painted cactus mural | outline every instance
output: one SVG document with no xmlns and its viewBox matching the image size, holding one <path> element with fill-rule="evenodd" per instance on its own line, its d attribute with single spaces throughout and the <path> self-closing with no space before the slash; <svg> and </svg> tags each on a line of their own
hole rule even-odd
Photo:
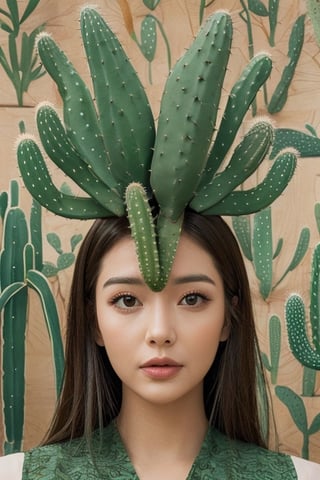
<svg viewBox="0 0 320 480">
<path fill-rule="evenodd" d="M 318 244 L 315 249 L 313 256 L 311 276 L 310 299 L 309 314 L 311 326 L 311 338 L 309 339 L 307 333 L 307 322 L 304 302 L 300 296 L 296 294 L 291 294 L 286 303 L 285 309 L 287 329 L 290 348 L 293 354 L 301 364 L 311 369 L 320 370 L 320 298 L 319 294 L 320 258 L 320 244 Z"/>
<path fill-rule="evenodd" d="M 51 343 L 54 362 L 57 395 L 59 392 L 63 373 L 64 355 L 58 315 L 55 301 L 46 278 L 37 268 L 42 255 L 39 249 L 40 241 L 34 241 L 40 230 L 40 213 L 38 205 L 34 204 L 29 226 L 24 212 L 19 206 L 19 189 L 16 181 L 12 181 L 10 195 L 2 195 L 2 200 L 8 199 L 2 210 L 3 228 L 2 248 L 0 254 L 0 304 L 2 336 L 3 340 L 2 351 L 2 389 L 5 435 L 4 454 L 21 451 L 22 446 L 24 422 L 25 387 L 25 369 L 26 353 L 25 349 L 28 306 L 28 288 L 35 290 L 40 299 Z"/>
<path fill-rule="evenodd" d="M 17 0 L 11 0 L 7 2 L 8 11 L 0 7 L 0 28 L 8 33 L 8 54 L 6 55 L 4 48 L 0 45 L 0 64 L 11 82 L 15 90 L 18 106 L 23 106 L 24 100 L 24 95 L 28 90 L 31 83 L 43 76 L 45 72 L 41 65 L 38 65 L 38 61 L 37 56 L 34 50 L 36 36 L 42 30 L 43 26 L 39 26 L 29 34 L 25 32 L 21 32 L 21 26 L 30 16 L 39 4 L 40 0 L 29 0 L 21 16 Z M 21 43 L 21 51 L 17 52 Z"/>
<path fill-rule="evenodd" d="M 271 290 L 265 300 L 254 290 L 257 314 L 257 320 L 268 338 L 262 349 L 267 353 L 263 357 L 264 365 L 268 372 L 267 377 L 274 386 L 284 378 L 288 379 L 288 386 L 292 382 L 296 391 L 295 396 L 314 396 L 304 404 L 310 422 L 301 429 L 294 423 L 299 432 L 312 428 L 312 416 L 308 410 L 312 400 L 312 408 L 319 405 L 316 395 L 319 395 L 319 373 L 307 367 L 297 368 L 295 357 L 287 354 L 287 342 L 285 336 L 283 295 L 296 289 L 297 277 L 303 278 L 307 262 L 302 262 L 301 252 L 308 247 L 308 226 L 312 227 L 308 202 L 310 180 L 308 172 L 316 166 L 320 152 L 320 144 L 318 130 L 319 119 L 316 109 L 319 87 L 316 69 L 309 56 L 310 52 L 316 53 L 313 58 L 316 63 L 318 56 L 313 48 L 315 43 L 309 18 L 297 20 L 301 13 L 305 13 L 306 5 L 311 18 L 309 5 L 319 3 L 310 1 L 292 2 L 289 7 L 286 2 L 253 0 L 242 2 L 232 2 L 231 10 L 236 27 L 231 55 L 235 52 L 239 60 L 239 72 L 248 57 L 249 48 L 247 23 L 244 16 L 240 20 L 239 13 L 243 3 L 249 8 L 252 38 L 252 58 L 234 83 L 228 83 L 228 74 L 233 78 L 233 62 L 232 55 L 223 89 L 222 97 L 223 103 L 219 104 L 221 123 L 215 126 L 212 148 L 198 190 L 213 180 L 217 186 L 220 172 L 227 167 L 228 161 L 216 167 L 221 158 L 226 155 L 229 160 L 238 146 L 234 145 L 237 137 L 237 144 L 241 143 L 243 134 L 247 134 L 242 125 L 245 119 L 257 113 L 263 115 L 278 84 L 282 82 L 288 97 L 280 111 L 275 116 L 276 122 L 272 134 L 274 138 L 270 151 L 265 158 L 275 159 L 283 148 L 294 147 L 302 157 L 314 157 L 309 163 L 300 158 L 296 176 L 299 187 L 299 206 L 304 209 L 302 225 L 299 224 L 299 212 L 292 212 L 290 202 L 290 193 L 281 200 L 281 212 L 275 209 L 268 209 L 266 221 L 272 226 L 265 237 L 253 231 L 265 214 L 257 213 L 257 218 L 245 216 L 233 217 L 233 221 L 239 223 L 242 230 L 243 252 L 252 252 L 253 246 L 259 238 L 259 245 L 255 254 L 255 259 L 271 245 L 263 245 L 264 240 L 268 243 L 272 232 L 274 236 L 272 247 L 273 253 L 268 255 L 268 275 L 260 275 L 259 286 L 264 293 L 270 290 L 270 268 L 272 272 Z M 206 15 L 219 7 L 228 8 L 231 4 L 219 1 L 179 2 L 179 26 L 183 27 L 184 44 L 175 20 L 177 2 L 145 1 L 139 0 L 133 4 L 138 8 L 132 8 L 133 3 L 120 0 L 113 2 L 106 0 L 98 3 L 101 11 L 105 10 L 110 21 L 121 35 L 131 57 L 135 60 L 135 65 L 142 74 L 149 71 L 149 84 L 146 77 L 146 82 L 151 101 L 157 108 L 159 100 L 157 87 L 171 66 L 171 52 L 180 51 L 186 46 L 185 40 L 193 37 L 198 24 L 203 22 Z M 123 211 L 129 206 L 130 200 L 125 204 L 123 200 L 124 192 L 121 193 L 121 203 L 118 199 L 119 195 L 114 191 L 109 195 L 101 178 L 93 175 L 90 163 L 86 163 L 87 157 L 81 156 L 70 139 L 61 111 L 55 88 L 48 76 L 36 84 L 40 87 L 34 97 L 35 102 L 44 97 L 49 99 L 37 108 L 37 126 L 42 145 L 39 149 L 41 156 L 36 149 L 37 139 L 32 137 L 35 144 L 29 144 L 31 154 L 39 158 L 39 165 L 44 169 L 43 178 L 48 180 L 49 189 L 48 199 L 58 197 L 56 213 L 71 211 L 76 216 L 77 208 L 84 214 L 86 207 L 94 218 L 98 211 L 105 213 L 105 205 L 110 205 L 109 201 L 112 197 L 115 203 L 110 214 Z M 49 214 L 45 218 L 49 233 L 43 231 L 45 245 L 54 259 L 50 263 L 41 259 L 42 250 L 37 245 L 43 233 L 36 227 L 31 243 L 35 246 L 36 270 L 42 271 L 53 282 L 68 278 L 70 271 L 59 272 L 67 267 L 74 257 L 77 239 L 65 238 L 64 230 L 58 237 L 56 233 L 52 235 L 51 221 L 56 225 L 56 219 Z M 36 9 L 34 18 L 30 17 L 34 26 L 46 23 L 48 30 L 54 31 L 55 38 L 62 42 L 66 41 L 68 50 L 72 52 L 77 39 L 77 28 L 73 29 L 76 13 L 69 14 L 66 9 L 77 10 L 82 4 L 78 2 L 55 2 L 54 8 L 61 4 L 64 16 L 59 25 L 50 21 L 49 6 L 45 13 L 46 17 L 39 19 L 38 12 L 42 15 L 41 2 L 24 0 L 18 4 L 22 13 L 24 5 L 40 4 L 40 10 Z M 292 413 L 288 408 L 288 414 L 275 419 L 282 436 L 280 445 L 299 454 L 300 446 L 296 435 L 292 435 Z M 78 193 L 84 200 L 64 188 L 56 187 L 59 181 L 55 166 L 50 165 L 50 159 L 57 163 L 58 169 L 64 171 L 71 179 L 73 168 L 77 169 L 74 175 L 79 181 L 79 187 L 85 193 Z M 135 188 L 132 203 L 148 200 L 152 194 L 150 184 L 148 189 Z M 315 424 L 310 433 L 312 440 L 310 447 L 314 449 L 314 459 L 318 461 L 319 433 Z M 8 117 L 8 111 L 0 107 L 3 124 L 12 123 L 15 137 L 17 118 Z M 0 216 L 8 209 L 8 196 L 4 191 L 0 196 Z M 261 47 L 270 52 L 274 63 L 273 75 L 270 79 L 271 62 L 269 55 L 254 55 Z M 284 238 L 277 238 L 277 226 L 288 219 L 288 227 L 284 233 Z M 16 162 L 12 157 L 12 143 L 3 155 L 4 164 Z M 254 266 L 249 260 L 249 276 L 255 290 L 256 280 Z M 282 76 L 284 69 L 291 62 L 296 62 L 294 73 L 292 67 L 285 72 L 290 81 L 286 84 Z M 294 274 L 287 270 L 296 252 L 298 256 Z M 2 29 L 3 35 L 1 44 L 4 52 L 7 52 L 7 33 Z M 318 199 L 318 185 L 315 185 L 311 208 Z M 151 249 L 147 254 L 148 259 L 159 256 L 159 251 Z M 98 201 L 88 203 L 88 197 L 99 196 L 103 209 Z M 59 162 L 62 158 L 60 152 L 66 152 L 68 161 L 63 162 L 61 168 Z M 305 320 L 309 324 L 308 306 L 305 298 Z M 27 125 L 30 120 L 27 116 L 31 109 L 23 111 Z M 232 169 L 224 171 L 225 178 L 231 177 Z M 290 33 L 292 33 L 292 45 L 296 45 L 295 52 L 289 44 Z M 4 169 L 3 182 L 7 182 L 8 169 Z M 258 70 L 260 68 L 261 86 L 257 86 Z M 255 105 L 255 96 L 259 90 L 256 110 L 250 108 Z M 118 7 L 126 4 L 130 9 L 126 12 Z M 10 26 L 9 18 L 2 17 L 0 12 L 0 18 Z M 286 377 L 289 366 L 295 374 Z M 301 371 L 303 371 L 302 388 L 299 392 Z M 297 56 L 299 44 L 302 48 L 299 61 Z M 310 246 L 314 238 L 314 233 L 311 227 Z M 267 263 L 265 259 L 258 271 L 263 270 Z M 299 132 L 300 124 L 305 125 L 305 131 Z M 285 282 L 278 282 L 286 271 Z M 306 35 L 302 38 L 301 32 L 306 26 Z M 311 95 L 315 106 L 308 104 Z M 279 86 L 280 92 L 279 99 L 285 99 Z M 240 129 L 236 124 L 236 118 L 240 119 Z M 224 129 L 229 131 L 228 137 L 223 135 Z M 244 187 L 240 185 L 234 191 L 241 191 Z M 159 268 L 158 260 L 155 259 L 154 267 Z M 27 22 L 21 26 L 27 31 L 28 26 Z M 284 61 L 276 63 L 279 55 Z M 49 170 L 53 173 L 50 185 Z M 288 117 L 291 128 L 286 128 Z M 27 222 L 30 226 L 34 223 L 27 218 Z M 70 33 L 66 37 L 66 24 Z M 32 392 L 29 396 L 33 399 L 36 393 Z M 151 278 L 159 275 L 151 272 Z M 127 37 L 126 28 L 132 38 Z M 58 103 L 58 106 L 53 106 L 51 102 Z M 3 144 L 9 143 L 5 137 Z M 312 348 L 312 338 L 308 336 Z M 16 56 L 20 57 L 19 47 Z M 229 107 L 225 109 L 224 104 L 228 103 Z M 124 119 L 127 111 L 123 109 Z M 138 231 L 138 238 L 143 234 Z M 39 382 L 46 382 L 42 377 Z M 1 71 L 4 76 L 5 72 L 1 67 Z M 107 9 L 111 3 L 113 8 Z M 272 388 L 272 396 L 276 391 Z M 158 57 L 163 51 L 163 57 Z M 236 168 L 241 168 L 240 162 Z M 144 215 L 150 213 L 144 210 Z M 297 28 L 293 29 L 297 21 Z"/>
<path fill-rule="evenodd" d="M 310 230 L 307 226 L 301 230 L 295 251 L 288 266 L 278 280 L 274 280 L 273 275 L 273 262 L 281 253 L 283 246 L 283 239 L 279 239 L 275 248 L 273 244 L 272 219 L 271 207 L 270 207 L 254 215 L 253 219 L 247 216 L 237 218 L 233 218 L 232 222 L 235 233 L 245 256 L 252 263 L 257 278 L 259 282 L 259 288 L 261 296 L 266 300 L 269 296 L 286 277 L 292 271 L 299 265 L 307 251 L 310 239 Z"/>
</svg>

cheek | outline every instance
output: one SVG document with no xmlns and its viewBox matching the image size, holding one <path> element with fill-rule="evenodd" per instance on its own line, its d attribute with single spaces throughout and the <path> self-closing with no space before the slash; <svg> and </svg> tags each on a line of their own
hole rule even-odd
<svg viewBox="0 0 320 480">
<path fill-rule="evenodd" d="M 228 334 L 227 329 L 224 325 L 224 314 L 219 315 L 219 321 L 216 316 L 216 321 L 212 320 L 206 324 L 198 327 L 194 331 L 190 337 L 190 347 L 194 353 L 194 358 L 198 359 L 203 366 L 204 370 L 209 369 L 215 358 L 220 342 L 226 340 Z"/>
</svg>

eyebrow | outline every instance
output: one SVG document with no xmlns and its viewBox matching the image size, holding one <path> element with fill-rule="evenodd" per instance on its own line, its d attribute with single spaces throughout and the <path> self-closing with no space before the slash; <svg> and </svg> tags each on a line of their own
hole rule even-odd
<svg viewBox="0 0 320 480">
<path fill-rule="evenodd" d="M 213 279 L 208 276 L 204 274 L 193 274 L 189 275 L 183 276 L 173 279 L 173 284 L 178 285 L 195 282 L 204 282 L 209 283 L 213 285 L 217 285 L 216 284 Z M 136 285 L 144 285 L 144 281 L 138 277 L 133 277 L 118 276 L 109 278 L 103 285 L 103 288 L 113 285 L 117 284 Z"/>
<path fill-rule="evenodd" d="M 129 277 L 115 276 L 117 277 L 112 277 L 107 280 L 103 285 L 103 288 L 107 287 L 111 285 L 119 284 L 136 285 L 142 285 L 144 284 L 143 280 L 138 277 Z"/>
<path fill-rule="evenodd" d="M 199 282 L 204 282 L 209 283 L 213 285 L 217 285 L 216 284 L 212 278 L 204 274 L 191 274 L 193 275 L 188 275 L 180 277 L 178 277 L 172 281 L 174 284 L 178 285 L 186 283 Z"/>
</svg>

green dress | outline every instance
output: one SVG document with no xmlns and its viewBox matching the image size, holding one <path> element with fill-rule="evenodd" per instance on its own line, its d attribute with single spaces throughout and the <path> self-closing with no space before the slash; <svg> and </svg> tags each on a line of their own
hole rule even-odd
<svg viewBox="0 0 320 480">
<path fill-rule="evenodd" d="M 138 480 L 138 477 L 129 458 L 116 426 L 112 422 L 103 432 L 102 436 L 96 433 L 93 437 L 90 450 L 85 440 L 79 439 L 68 442 L 36 448 L 25 453 L 22 480 L 112 480 Z M 187 480 L 230 480 L 234 479 L 251 480 L 297 480 L 296 470 L 290 456 L 272 452 L 256 446 L 237 441 L 232 441 L 214 429 L 210 427 L 200 450 L 188 475 Z M 164 470 L 164 480 L 166 475 Z"/>
</svg>

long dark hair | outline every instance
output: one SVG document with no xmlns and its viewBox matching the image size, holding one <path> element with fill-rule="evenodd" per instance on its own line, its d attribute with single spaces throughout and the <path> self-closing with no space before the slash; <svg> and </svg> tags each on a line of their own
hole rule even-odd
<svg viewBox="0 0 320 480">
<path fill-rule="evenodd" d="M 183 232 L 191 237 L 211 255 L 224 283 L 226 310 L 226 321 L 230 323 L 230 334 L 228 340 L 221 343 L 215 360 L 204 380 L 204 398 L 206 413 L 210 423 L 231 438 L 239 439 L 262 446 L 266 446 L 266 439 L 262 431 L 261 423 L 259 385 L 264 398 L 264 384 L 261 363 L 258 353 L 257 341 L 248 278 L 240 250 L 231 230 L 221 217 L 200 215 L 191 211 L 186 211 L 183 226 Z M 67 320 L 66 343 L 66 362 L 63 387 L 51 426 L 44 440 L 44 444 L 54 443 L 82 436 L 89 438 L 94 429 L 106 427 L 119 413 L 122 399 L 121 384 L 110 363 L 105 349 L 96 344 L 97 321 L 95 311 L 95 288 L 100 269 L 101 260 L 117 241 L 130 234 L 128 220 L 124 217 L 96 220 L 83 241 L 76 262 L 71 288 Z"/>
</svg>

